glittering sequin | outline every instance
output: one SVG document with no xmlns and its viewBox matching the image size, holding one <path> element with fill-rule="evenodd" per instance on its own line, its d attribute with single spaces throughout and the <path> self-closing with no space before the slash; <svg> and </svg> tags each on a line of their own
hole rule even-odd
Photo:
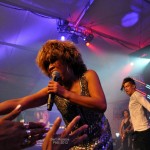
<svg viewBox="0 0 150 150">
<path fill-rule="evenodd" d="M 75 129 L 78 128 L 84 124 L 88 124 L 89 128 L 85 131 L 88 136 L 87 140 L 86 140 L 81 144 L 79 146 L 75 146 L 69 150 L 112 150 L 112 138 L 110 128 L 108 121 L 103 113 L 101 113 L 98 111 L 94 110 L 72 103 L 68 100 L 58 96 L 56 96 L 55 99 L 55 103 L 63 118 L 66 125 L 70 124 L 69 123 L 75 116 L 80 115 L 81 117 L 80 121 L 79 122 L 76 126 Z M 83 75 L 80 80 L 81 91 L 81 95 L 88 96 L 90 96 L 88 88 L 88 83 L 85 77 Z"/>
</svg>

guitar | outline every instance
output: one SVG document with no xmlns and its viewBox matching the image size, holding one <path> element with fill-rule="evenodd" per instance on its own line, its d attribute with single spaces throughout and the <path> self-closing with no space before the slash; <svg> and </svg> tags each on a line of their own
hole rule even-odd
<svg viewBox="0 0 150 150">
<path fill-rule="evenodd" d="M 122 141 L 122 143 L 127 135 L 127 132 L 128 134 L 131 130 L 132 124 L 130 124 L 127 128 L 122 131 L 121 139 Z"/>
</svg>

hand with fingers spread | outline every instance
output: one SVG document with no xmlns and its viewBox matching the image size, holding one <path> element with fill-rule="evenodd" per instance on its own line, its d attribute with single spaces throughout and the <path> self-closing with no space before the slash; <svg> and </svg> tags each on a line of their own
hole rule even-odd
<svg viewBox="0 0 150 150">
<path fill-rule="evenodd" d="M 0 149 L 10 150 L 14 149 L 17 150 L 31 146 L 33 146 L 36 142 L 38 140 L 44 138 L 43 135 L 44 134 L 48 131 L 44 128 L 46 126 L 42 123 L 36 123 L 32 122 L 28 123 L 14 122 L 10 120 L 12 120 L 18 115 L 20 114 L 21 110 L 21 105 L 18 105 L 13 111 L 6 115 L 0 118 Z"/>
<path fill-rule="evenodd" d="M 80 120 L 80 116 L 77 116 L 72 120 L 64 131 L 60 134 L 59 135 L 57 134 L 56 133 L 61 123 L 61 119 L 59 118 L 56 119 L 53 126 L 49 132 L 47 134 L 46 138 L 44 140 L 43 147 L 42 145 L 42 150 L 67 150 L 72 147 L 79 144 L 85 140 L 87 136 L 86 134 L 80 135 L 80 134 L 86 130 L 88 126 L 86 125 L 84 125 L 74 131 L 72 131 L 77 122 Z"/>
<path fill-rule="evenodd" d="M 23 127 L 24 131 L 23 140 L 21 144 L 21 148 L 24 148 L 32 146 L 36 144 L 36 141 L 44 138 L 44 134 L 48 131 L 45 127 L 44 129 L 45 125 L 45 124 L 39 122 L 39 123 L 30 122 L 28 123 L 23 123 Z"/>
<path fill-rule="evenodd" d="M 10 121 L 8 120 L 4 120 L 0 122 L 0 147 L 1 149 L 10 150 L 14 149 L 17 150 L 31 146 L 32 146 L 37 143 L 36 142 L 36 141 L 44 137 L 41 136 L 46 132 L 48 132 L 44 129 L 44 125 L 40 123 L 30 123 L 29 127 L 27 130 L 24 126 L 23 123 Z"/>
</svg>

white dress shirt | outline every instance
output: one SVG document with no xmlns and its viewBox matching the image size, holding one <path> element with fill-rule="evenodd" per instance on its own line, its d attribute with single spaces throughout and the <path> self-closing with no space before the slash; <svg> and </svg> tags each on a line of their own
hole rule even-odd
<svg viewBox="0 0 150 150">
<path fill-rule="evenodd" d="M 143 131 L 148 129 L 149 127 L 148 125 L 148 121 L 146 117 L 144 112 L 144 108 L 146 108 L 149 112 L 150 110 L 150 104 L 144 96 L 140 93 L 136 91 L 131 95 L 129 104 L 129 108 L 131 119 L 133 125 L 134 131 Z"/>
</svg>

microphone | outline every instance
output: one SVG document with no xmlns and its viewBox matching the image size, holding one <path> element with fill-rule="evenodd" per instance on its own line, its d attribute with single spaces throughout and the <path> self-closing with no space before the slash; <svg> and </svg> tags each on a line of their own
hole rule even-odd
<svg viewBox="0 0 150 150">
<path fill-rule="evenodd" d="M 51 111 L 54 103 L 55 93 L 51 93 L 50 95 L 49 93 L 47 104 L 47 110 Z M 52 80 L 58 82 L 58 81 L 60 77 L 60 73 L 57 71 L 53 71 L 52 74 Z"/>
</svg>

